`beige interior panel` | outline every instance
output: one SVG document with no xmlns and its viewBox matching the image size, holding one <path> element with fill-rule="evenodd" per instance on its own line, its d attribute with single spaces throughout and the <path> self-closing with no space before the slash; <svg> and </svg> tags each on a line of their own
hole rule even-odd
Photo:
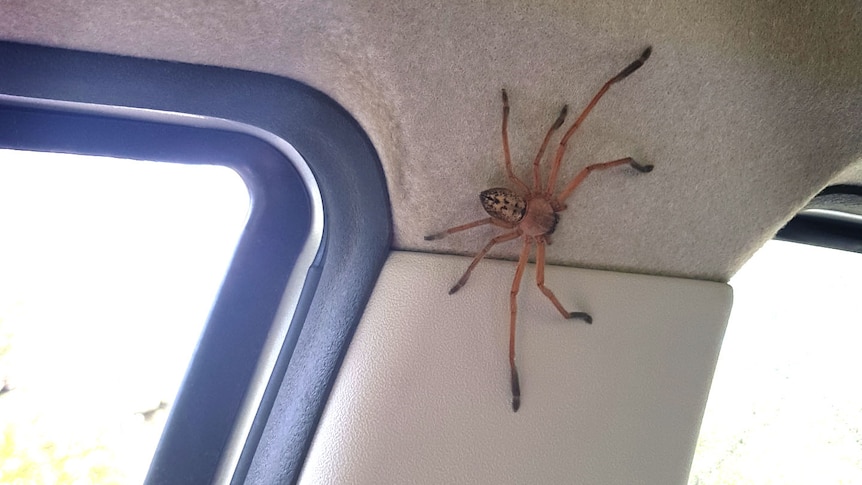
<svg viewBox="0 0 862 485">
<path fill-rule="evenodd" d="M 523 397 L 520 411 L 511 411 L 508 363 L 508 296 L 516 263 L 496 260 L 481 262 L 465 287 L 450 297 L 448 290 L 470 262 L 466 257 L 394 252 L 388 260 L 337 378 L 301 478 L 301 484 L 511 483 L 684 484 L 731 303 L 731 287 L 721 283 L 548 266 L 545 281 L 570 311 L 587 311 L 594 316 L 594 324 L 564 320 L 535 286 L 533 264 L 527 268 L 521 290 L 517 350 Z"/>
</svg>

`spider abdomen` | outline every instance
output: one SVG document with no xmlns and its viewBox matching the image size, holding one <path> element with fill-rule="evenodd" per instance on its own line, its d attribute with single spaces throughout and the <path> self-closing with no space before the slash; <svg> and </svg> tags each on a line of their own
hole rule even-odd
<svg viewBox="0 0 862 485">
<path fill-rule="evenodd" d="M 527 204 L 525 200 L 512 190 L 505 188 L 491 188 L 480 193 L 480 199 L 484 210 L 491 216 L 497 219 L 513 224 L 519 223 L 524 217 L 527 211 Z"/>
</svg>

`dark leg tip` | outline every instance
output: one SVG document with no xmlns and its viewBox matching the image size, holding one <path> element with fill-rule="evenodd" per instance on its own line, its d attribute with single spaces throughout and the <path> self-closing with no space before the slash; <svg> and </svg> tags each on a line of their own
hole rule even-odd
<svg viewBox="0 0 862 485">
<path fill-rule="evenodd" d="M 468 274 L 464 274 L 449 291 L 449 295 L 453 294 L 459 290 L 465 285 L 468 280 Z"/>
<path fill-rule="evenodd" d="M 582 312 L 570 312 L 568 318 L 571 319 L 580 319 L 584 321 L 584 322 L 588 324 L 592 324 L 593 323 L 593 319 L 592 318 L 589 314 Z"/>
<path fill-rule="evenodd" d="M 650 56 L 652 51 L 652 47 L 648 46 L 643 52 L 640 57 L 641 62 L 645 62 Z"/>
<path fill-rule="evenodd" d="M 508 97 L 507 92 L 505 88 L 504 87 L 501 91 L 503 103 L 508 104 Z"/>
<path fill-rule="evenodd" d="M 620 81 L 634 72 L 642 66 L 649 57 L 651 55 L 652 49 L 651 47 L 647 47 L 642 53 L 640 57 L 631 63 L 616 76 L 609 81 L 611 83 L 619 82 Z"/>
<path fill-rule="evenodd" d="M 644 173 L 648 173 L 652 171 L 654 167 L 653 165 L 642 165 L 633 160 L 630 163 L 631 166 L 640 172 Z"/>
<path fill-rule="evenodd" d="M 424 236 L 424 240 L 429 241 L 441 239 L 443 236 L 444 235 L 437 233 L 439 234 L 433 234 Z"/>
<path fill-rule="evenodd" d="M 568 105 L 564 105 L 560 112 L 560 113 L 557 119 L 553 125 L 552 129 L 556 130 L 557 129 L 563 124 L 567 115 L 568 109 Z"/>
<path fill-rule="evenodd" d="M 512 406 L 513 412 L 517 412 L 520 406 L 521 397 L 519 379 L 517 369 L 513 365 L 511 369 L 511 375 L 512 397 Z"/>
</svg>

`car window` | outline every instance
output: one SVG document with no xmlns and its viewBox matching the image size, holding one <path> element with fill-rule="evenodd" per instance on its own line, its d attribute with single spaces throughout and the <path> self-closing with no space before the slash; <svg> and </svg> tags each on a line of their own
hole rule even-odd
<svg viewBox="0 0 862 485">
<path fill-rule="evenodd" d="M 862 356 L 858 350 L 862 335 L 859 314 L 859 295 L 862 288 L 862 254 L 781 241 L 770 241 L 754 255 L 730 282 L 734 289 L 734 304 L 713 381 L 688 484 L 789 484 L 862 483 L 862 387 L 857 385 Z"/>
<path fill-rule="evenodd" d="M 0 437 L 0 483 L 142 483 L 169 412 L 247 220 L 250 203 L 247 187 L 237 173 L 224 166 L 163 163 L 54 153 L 0 150 L 0 321 Z"/>
</svg>

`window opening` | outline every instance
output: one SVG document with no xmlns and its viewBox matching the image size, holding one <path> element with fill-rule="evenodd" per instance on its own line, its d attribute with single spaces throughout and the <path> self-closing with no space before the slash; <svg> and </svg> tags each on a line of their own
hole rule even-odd
<svg viewBox="0 0 862 485">
<path fill-rule="evenodd" d="M 758 251 L 730 282 L 734 288 L 735 300 L 717 366 L 698 441 L 689 481 L 689 485 L 862 483 L 862 388 L 857 383 L 862 360 L 858 345 L 862 340 L 859 313 L 860 276 L 862 272 L 862 254 L 788 242 L 772 240 Z"/>
<path fill-rule="evenodd" d="M 192 165 L 0 149 L 0 355 L 0 482 L 41 483 L 140 483 L 144 479 L 170 408 L 245 226 L 250 207 L 249 191 L 237 172 L 220 165 Z"/>
</svg>

